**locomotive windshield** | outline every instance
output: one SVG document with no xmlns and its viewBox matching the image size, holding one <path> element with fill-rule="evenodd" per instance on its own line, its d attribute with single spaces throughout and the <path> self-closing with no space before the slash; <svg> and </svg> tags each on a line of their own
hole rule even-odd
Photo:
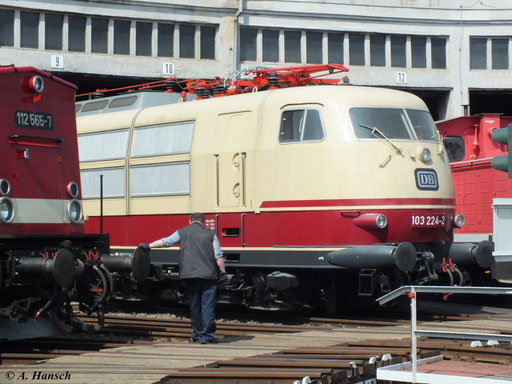
<svg viewBox="0 0 512 384">
<path fill-rule="evenodd" d="M 430 115 L 427 111 L 419 110 L 392 108 L 370 107 L 355 107 L 350 109 L 350 116 L 355 131 L 356 137 L 366 139 L 373 139 L 377 137 L 368 127 L 375 127 L 389 139 L 431 141 L 438 141 L 437 132 L 433 121 Z"/>
</svg>

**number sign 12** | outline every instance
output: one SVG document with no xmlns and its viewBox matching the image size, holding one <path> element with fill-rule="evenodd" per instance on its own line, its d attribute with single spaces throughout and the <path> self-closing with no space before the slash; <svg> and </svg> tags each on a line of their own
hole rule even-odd
<svg viewBox="0 0 512 384">
<path fill-rule="evenodd" d="M 407 73 L 405 72 L 397 72 L 396 75 L 396 83 L 405 84 L 408 82 L 407 79 Z"/>
</svg>

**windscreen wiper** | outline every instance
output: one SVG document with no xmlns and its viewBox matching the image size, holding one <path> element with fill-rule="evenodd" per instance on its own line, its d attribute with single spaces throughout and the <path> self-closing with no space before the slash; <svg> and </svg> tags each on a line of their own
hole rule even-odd
<svg viewBox="0 0 512 384">
<path fill-rule="evenodd" d="M 360 126 L 367 129 L 371 131 L 371 132 L 374 136 L 378 137 L 377 133 L 381 135 L 381 137 L 385 139 L 395 150 L 398 154 L 403 155 L 402 151 L 403 150 L 393 143 L 389 137 L 376 127 L 372 127 L 361 123 L 358 125 Z"/>
</svg>

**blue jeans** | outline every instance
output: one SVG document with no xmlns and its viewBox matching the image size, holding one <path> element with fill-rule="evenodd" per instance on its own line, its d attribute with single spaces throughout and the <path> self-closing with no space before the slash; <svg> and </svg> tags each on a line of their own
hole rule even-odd
<svg viewBox="0 0 512 384">
<path fill-rule="evenodd" d="M 213 340 L 216 328 L 215 319 L 215 299 L 217 287 L 217 280 L 194 278 L 189 279 L 185 279 L 189 299 L 191 319 L 191 324 L 193 332 L 191 337 L 196 341 L 206 341 Z"/>
</svg>

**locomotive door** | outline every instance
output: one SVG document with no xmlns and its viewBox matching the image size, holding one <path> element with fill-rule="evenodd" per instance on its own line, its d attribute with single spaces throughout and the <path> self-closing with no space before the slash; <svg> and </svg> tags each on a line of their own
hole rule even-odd
<svg viewBox="0 0 512 384">
<path fill-rule="evenodd" d="M 252 113 L 248 111 L 220 115 L 217 117 L 215 138 L 214 145 L 214 155 L 216 175 L 216 203 L 218 207 L 247 207 L 249 203 L 247 183 L 248 179 L 255 138 L 255 129 L 252 122 Z"/>
</svg>

